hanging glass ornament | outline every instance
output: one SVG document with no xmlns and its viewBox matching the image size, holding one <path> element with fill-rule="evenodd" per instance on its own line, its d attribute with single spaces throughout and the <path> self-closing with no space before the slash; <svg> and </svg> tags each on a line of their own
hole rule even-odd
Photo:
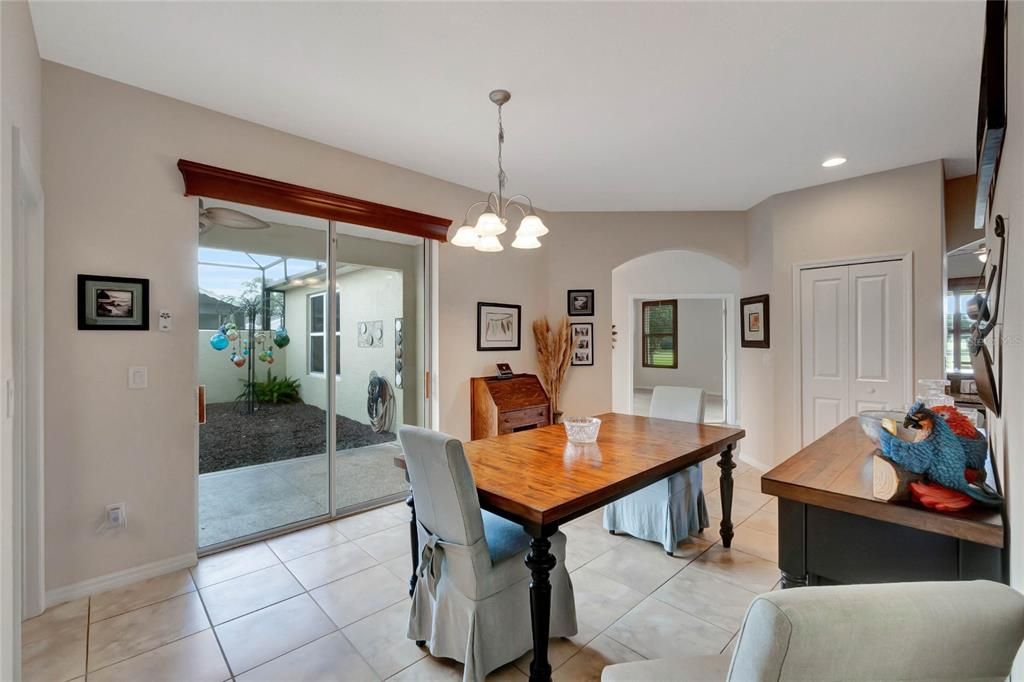
<svg viewBox="0 0 1024 682">
<path fill-rule="evenodd" d="M 221 351 L 228 347 L 230 340 L 222 333 L 219 332 L 213 335 L 212 335 L 209 342 L 212 348 L 217 351 Z"/>
<path fill-rule="evenodd" d="M 285 327 L 279 327 L 276 331 L 273 342 L 278 348 L 284 348 L 290 343 L 290 339 Z"/>
<path fill-rule="evenodd" d="M 239 334 L 238 333 L 237 324 L 229 322 L 223 326 L 224 333 L 230 341 L 234 341 L 238 338 Z"/>
<path fill-rule="evenodd" d="M 258 356 L 259 360 L 265 362 L 267 361 L 268 357 L 269 357 L 267 352 L 265 351 L 261 351 Z"/>
<path fill-rule="evenodd" d="M 232 353 L 231 357 L 231 361 L 235 366 L 240 368 L 245 365 L 246 359 L 243 355 L 239 355 L 236 353 Z"/>
<path fill-rule="evenodd" d="M 271 356 L 268 356 L 267 361 L 266 359 L 267 364 L 273 364 L 274 360 L 275 359 Z"/>
</svg>

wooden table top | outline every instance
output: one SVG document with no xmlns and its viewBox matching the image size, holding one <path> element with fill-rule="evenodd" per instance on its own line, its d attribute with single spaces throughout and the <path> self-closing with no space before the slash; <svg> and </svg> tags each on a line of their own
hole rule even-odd
<svg viewBox="0 0 1024 682">
<path fill-rule="evenodd" d="M 718 454 L 745 436 L 742 429 L 610 413 L 598 415 L 602 422 L 597 442 L 589 445 L 573 445 L 568 442 L 563 425 L 559 424 L 465 443 L 465 449 L 474 477 L 482 508 L 535 528 L 563 523 L 637 490 L 672 473 Z"/>
<path fill-rule="evenodd" d="M 856 417 L 851 417 L 761 477 L 761 492 L 786 499 L 902 525 L 995 547 L 1004 547 L 1004 530 L 1001 514 L 986 507 L 976 506 L 962 512 L 948 513 L 929 510 L 909 502 L 887 502 L 873 497 L 872 460 L 876 445 L 863 433 Z"/>
</svg>

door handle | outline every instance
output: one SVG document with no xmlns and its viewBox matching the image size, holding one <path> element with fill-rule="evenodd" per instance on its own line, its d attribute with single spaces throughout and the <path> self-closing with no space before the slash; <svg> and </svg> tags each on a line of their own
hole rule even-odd
<svg viewBox="0 0 1024 682">
<path fill-rule="evenodd" d="M 197 410 L 198 424 L 202 425 L 206 423 L 206 408 L 205 385 L 199 385 L 197 393 Z"/>
<path fill-rule="evenodd" d="M 874 394 L 876 391 L 876 389 L 872 388 L 868 388 L 867 391 L 868 394 Z"/>
</svg>

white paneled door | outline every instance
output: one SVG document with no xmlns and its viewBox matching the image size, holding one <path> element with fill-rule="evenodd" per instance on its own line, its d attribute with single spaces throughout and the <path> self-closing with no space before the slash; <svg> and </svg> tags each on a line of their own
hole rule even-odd
<svg viewBox="0 0 1024 682">
<path fill-rule="evenodd" d="M 907 369 L 904 349 L 910 320 L 905 319 L 908 293 L 904 284 L 904 261 L 890 260 L 801 270 L 800 293 L 802 399 L 802 440 L 805 445 L 818 438 L 847 418 L 865 410 L 902 408 L 907 399 Z"/>
</svg>

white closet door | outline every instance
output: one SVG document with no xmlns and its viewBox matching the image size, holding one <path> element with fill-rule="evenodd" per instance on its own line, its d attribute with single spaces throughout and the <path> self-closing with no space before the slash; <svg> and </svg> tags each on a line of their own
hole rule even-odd
<svg viewBox="0 0 1024 682">
<path fill-rule="evenodd" d="M 848 265 L 805 270 L 801 271 L 802 426 L 804 444 L 810 443 L 833 428 L 850 414 L 849 346 L 850 298 Z"/>
<path fill-rule="evenodd" d="M 906 370 L 903 366 L 903 349 L 909 320 L 905 320 L 902 270 L 900 261 L 889 261 L 849 265 L 849 288 L 851 321 L 850 356 L 850 416 L 864 410 L 899 409 L 903 408 Z"/>
</svg>

